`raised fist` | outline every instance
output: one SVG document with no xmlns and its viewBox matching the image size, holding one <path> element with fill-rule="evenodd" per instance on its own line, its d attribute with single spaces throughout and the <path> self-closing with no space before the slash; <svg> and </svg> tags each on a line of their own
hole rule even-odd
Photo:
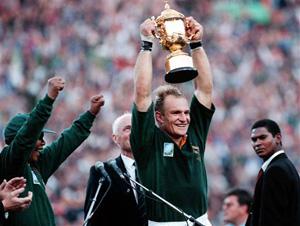
<svg viewBox="0 0 300 226">
<path fill-rule="evenodd" d="M 99 94 L 100 95 L 96 95 L 91 98 L 90 103 L 90 107 L 89 111 L 94 115 L 96 116 L 99 112 L 101 108 L 104 104 L 105 103 L 103 95 Z"/>
<path fill-rule="evenodd" d="M 48 81 L 48 95 L 51 99 L 55 100 L 61 90 L 63 90 L 63 89 L 65 85 L 65 81 L 62 77 L 57 76 L 50 78 Z"/>
</svg>

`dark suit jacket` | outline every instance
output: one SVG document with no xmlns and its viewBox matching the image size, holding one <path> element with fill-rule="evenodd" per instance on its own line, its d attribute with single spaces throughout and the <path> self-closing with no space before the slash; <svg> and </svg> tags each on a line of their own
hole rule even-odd
<svg viewBox="0 0 300 226">
<path fill-rule="evenodd" d="M 4 225 L 5 220 L 4 213 L 5 215 L 4 207 L 2 203 L 2 200 L 0 200 L 0 226 Z"/>
<path fill-rule="evenodd" d="M 89 226 L 138 226 L 147 225 L 147 220 L 145 217 L 141 217 L 142 214 L 141 211 L 145 211 L 145 209 L 139 210 L 134 196 L 133 189 L 131 188 L 129 180 L 127 182 L 123 181 L 115 171 L 108 165 L 104 162 L 104 166 L 112 181 L 111 186 L 107 194 L 104 198 L 101 204 L 98 206 L 100 199 L 103 197 L 104 193 L 107 189 L 109 184 L 107 180 L 104 181 L 94 206 L 93 211 L 96 209 L 96 211 L 92 217 L 89 221 Z M 84 208 L 85 218 L 88 212 L 88 211 L 97 189 L 99 180 L 102 176 L 100 172 L 96 170 L 94 165 L 90 170 L 90 175 L 87 188 L 85 204 Z M 121 157 L 120 155 L 116 160 L 116 162 L 120 169 L 124 172 L 126 172 L 126 169 Z"/>
<path fill-rule="evenodd" d="M 298 173 L 291 161 L 287 158 L 286 154 L 280 154 L 271 161 L 263 175 L 257 182 L 254 195 L 254 201 L 251 213 L 246 225 L 257 226 L 300 226 L 300 181 Z"/>
</svg>

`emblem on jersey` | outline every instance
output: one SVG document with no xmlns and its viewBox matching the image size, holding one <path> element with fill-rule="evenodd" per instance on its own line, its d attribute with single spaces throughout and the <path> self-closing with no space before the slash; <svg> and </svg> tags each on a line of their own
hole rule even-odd
<svg viewBox="0 0 300 226">
<path fill-rule="evenodd" d="M 195 154 L 199 154 L 200 150 L 199 152 L 199 147 L 197 146 L 192 146 L 194 145 L 191 146 L 193 151 Z"/>
<path fill-rule="evenodd" d="M 33 182 L 35 184 L 41 185 L 40 182 L 39 182 L 37 177 L 34 171 L 30 171 L 32 172 Z"/>
<path fill-rule="evenodd" d="M 173 157 L 174 153 L 174 143 L 164 143 L 163 156 L 166 157 Z"/>
</svg>

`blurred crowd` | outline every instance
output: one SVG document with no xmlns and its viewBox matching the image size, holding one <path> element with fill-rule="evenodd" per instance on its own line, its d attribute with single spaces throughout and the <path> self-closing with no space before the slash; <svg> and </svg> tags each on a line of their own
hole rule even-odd
<svg viewBox="0 0 300 226">
<path fill-rule="evenodd" d="M 49 181 L 47 191 L 54 209 L 58 226 L 83 225 L 83 205 L 89 169 L 97 160 L 103 161 L 117 156 L 119 153 L 111 139 L 111 123 L 118 115 L 131 110 L 133 98 L 133 69 L 137 54 L 140 48 L 139 25 L 146 18 L 159 15 L 164 8 L 164 0 L 110 0 L 0 0 L 0 130 L 1 134 L 9 118 L 19 112 L 28 112 L 45 93 L 46 80 L 55 73 L 65 78 L 66 86 L 56 105 L 47 127 L 55 130 L 58 134 L 87 107 L 88 100 L 94 94 L 103 93 L 106 101 L 89 138 L 59 169 Z M 283 146 L 300 173 L 300 0 L 245 0 L 241 1 L 181 0 L 169 1 L 170 6 L 184 14 L 192 16 L 204 26 L 204 38 L 203 42 L 211 63 L 214 77 L 214 102 L 217 109 L 213 119 L 206 148 L 206 160 L 209 188 L 209 215 L 214 225 L 221 225 L 222 219 L 221 205 L 224 194 L 230 188 L 240 186 L 253 192 L 256 175 L 261 164 L 251 147 L 250 138 L 250 127 L 255 120 L 268 117 L 278 122 L 283 131 Z M 157 41 L 153 51 L 154 59 L 154 87 L 163 82 L 165 57 L 168 53 L 162 50 Z M 180 85 L 189 96 L 192 85 L 192 81 Z M 55 140 L 56 135 L 47 135 L 47 141 Z M 4 147 L 4 141 L 1 135 L 0 147 Z"/>
</svg>

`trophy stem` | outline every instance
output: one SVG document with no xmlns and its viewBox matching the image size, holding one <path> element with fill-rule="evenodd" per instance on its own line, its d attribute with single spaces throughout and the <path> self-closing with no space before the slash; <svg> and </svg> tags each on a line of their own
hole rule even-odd
<svg viewBox="0 0 300 226">
<path fill-rule="evenodd" d="M 166 71 L 165 80 L 169 83 L 180 83 L 188 81 L 194 79 L 198 74 L 197 70 L 193 67 L 193 65 L 192 58 L 186 53 L 180 50 L 176 50 L 178 51 L 172 52 L 167 57 L 165 67 L 166 67 Z"/>
</svg>

